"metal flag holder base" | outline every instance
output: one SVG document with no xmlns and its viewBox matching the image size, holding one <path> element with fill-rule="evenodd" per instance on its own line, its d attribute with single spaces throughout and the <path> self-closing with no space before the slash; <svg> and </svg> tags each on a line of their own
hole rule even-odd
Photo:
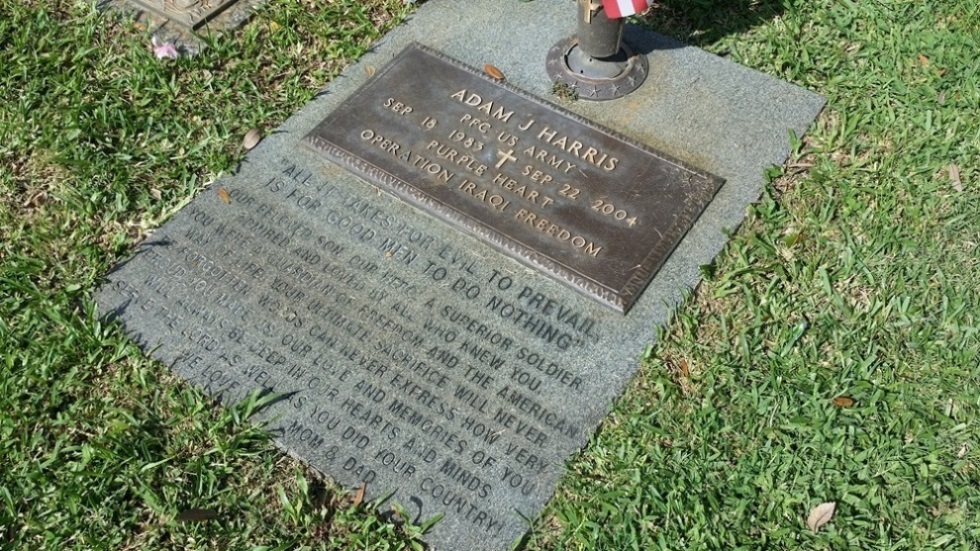
<svg viewBox="0 0 980 551">
<path fill-rule="evenodd" d="M 585 54 L 579 46 L 577 36 L 569 40 L 562 40 L 551 48 L 547 57 L 547 73 L 555 84 L 566 86 L 581 99 L 593 101 L 603 101 L 617 99 L 633 91 L 643 83 L 648 73 L 648 62 L 645 56 L 636 55 L 626 44 L 622 44 L 620 54 L 609 60 L 599 60 Z M 612 76 L 604 76 L 612 71 Z"/>
<path fill-rule="evenodd" d="M 594 101 L 602 101 L 620 98 L 634 90 L 642 84 L 649 71 L 648 61 L 644 55 L 636 55 L 622 39 L 624 18 L 609 19 L 600 3 L 596 4 L 591 0 L 579 0 L 578 5 L 578 33 L 570 39 L 562 40 L 550 49 L 547 58 L 547 73 L 557 86 L 565 86 L 579 98 Z"/>
</svg>

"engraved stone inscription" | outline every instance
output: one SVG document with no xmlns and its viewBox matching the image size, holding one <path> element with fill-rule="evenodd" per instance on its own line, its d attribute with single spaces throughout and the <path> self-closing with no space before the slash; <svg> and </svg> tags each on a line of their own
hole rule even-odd
<svg viewBox="0 0 980 551">
<path fill-rule="evenodd" d="M 343 187 L 320 178 L 313 167 L 282 156 L 274 174 L 223 190 L 227 203 L 214 191 L 188 205 L 114 274 L 100 292 L 99 304 L 125 322 L 142 345 L 180 374 L 224 402 L 234 403 L 258 390 L 282 397 L 269 411 L 274 435 L 316 467 L 348 485 L 368 484 L 370 495 L 387 495 L 407 508 L 417 523 L 444 513 L 429 538 L 440 549 L 490 549 L 506 547 L 526 529 L 526 522 L 549 497 L 567 456 L 580 447 L 605 408 L 595 402 L 607 381 L 592 377 L 578 359 L 584 351 L 603 348 L 602 319 L 620 316 L 576 295 L 564 296 L 531 272 L 498 265 L 464 247 L 467 237 L 435 232 L 443 223 L 397 215 L 391 207 L 398 205 L 353 180 Z"/>
<path fill-rule="evenodd" d="M 481 238 L 502 251 L 623 313 L 628 310 L 720 187 L 722 180 L 618 135 L 416 44 L 405 49 L 398 57 L 320 123 L 304 140 L 310 147 L 409 202 Z"/>
<path fill-rule="evenodd" d="M 131 4 L 155 13 L 191 29 L 196 29 L 237 0 L 128 0 Z"/>
</svg>

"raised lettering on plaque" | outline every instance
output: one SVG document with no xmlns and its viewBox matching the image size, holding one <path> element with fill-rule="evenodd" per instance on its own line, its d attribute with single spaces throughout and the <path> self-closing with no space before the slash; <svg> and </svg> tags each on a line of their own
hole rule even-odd
<svg viewBox="0 0 980 551">
<path fill-rule="evenodd" d="M 506 254 L 557 279 L 625 314 L 721 186 L 722 179 L 655 151 L 422 46 L 412 44 L 326 118 L 304 140 L 310 147 L 403 199 L 484 240 Z"/>
</svg>

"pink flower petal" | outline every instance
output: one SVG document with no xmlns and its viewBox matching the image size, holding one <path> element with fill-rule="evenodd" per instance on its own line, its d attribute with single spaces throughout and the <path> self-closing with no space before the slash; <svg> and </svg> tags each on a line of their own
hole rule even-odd
<svg viewBox="0 0 980 551">
<path fill-rule="evenodd" d="M 154 55 L 159 59 L 163 59 L 167 58 L 172 59 L 179 57 L 179 54 L 172 42 L 159 42 L 154 35 L 151 39 Z"/>
</svg>

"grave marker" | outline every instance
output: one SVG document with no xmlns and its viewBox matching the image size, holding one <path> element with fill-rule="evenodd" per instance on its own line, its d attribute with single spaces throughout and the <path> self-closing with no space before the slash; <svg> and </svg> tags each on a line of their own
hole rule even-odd
<svg viewBox="0 0 980 551">
<path fill-rule="evenodd" d="M 407 201 L 488 242 L 506 254 L 622 312 L 627 311 L 720 186 L 721 180 L 504 84 L 414 43 L 305 137 L 306 145 Z"/>
<path fill-rule="evenodd" d="M 552 494 L 565 461 L 585 444 L 635 370 L 655 324 L 665 322 L 684 291 L 698 282 L 700 265 L 710 262 L 761 188 L 763 169 L 786 160 L 790 128 L 801 136 L 824 102 L 813 94 L 655 35 L 635 34 L 630 44 L 649 55 L 651 75 L 643 86 L 625 98 L 598 104 L 550 105 L 552 84 L 543 67 L 546 54 L 575 25 L 543 2 L 445 0 L 422 5 L 417 14 L 251 152 L 240 172 L 222 179 L 174 216 L 108 277 L 97 298 L 101 311 L 118 317 L 140 345 L 211 395 L 231 403 L 260 388 L 281 396 L 264 414 L 282 447 L 351 488 L 367 482 L 367 498 L 392 493 L 417 522 L 444 513 L 426 538 L 437 549 L 507 549 L 522 535 Z M 560 196 L 559 167 L 533 172 L 542 161 L 521 147 L 539 141 L 560 162 L 581 167 L 581 195 L 591 201 L 625 201 L 646 233 L 625 230 L 631 215 L 622 218 Z M 618 264 L 591 263 L 591 256 L 516 217 L 520 209 L 540 215 L 553 206 L 555 224 L 602 244 Z M 520 130 L 531 119 L 582 142 L 577 151 Z M 464 179 L 510 202 L 503 211 L 453 182 Z M 622 162 L 624 180 L 604 178 L 600 150 Z M 467 69 L 491 62 L 505 74 L 507 84 L 494 83 Z M 441 166 L 433 172 L 392 152 L 395 143 Z M 528 34 L 497 16 L 503 9 L 540 26 Z M 642 196 L 644 182 L 668 198 L 661 204 Z M 463 128 L 477 114 L 496 131 L 484 137 L 479 124 Z M 484 147 L 460 161 L 470 134 Z M 393 79 L 405 81 L 405 90 L 384 94 Z M 493 183 L 497 171 L 516 184 Z M 677 187 L 691 185 L 696 192 L 673 194 Z M 450 132 L 437 140 L 434 127 Z M 425 117 L 439 120 L 426 130 Z M 482 100 L 469 106 L 470 92 Z M 508 44 L 498 52 L 487 44 Z"/>
<path fill-rule="evenodd" d="M 135 19 L 146 26 L 160 41 L 173 42 L 183 53 L 194 55 L 205 46 L 198 34 L 229 31 L 238 27 L 250 18 L 253 11 L 263 0 L 97 0 L 97 6 L 102 10 L 109 8 L 132 14 Z"/>
<path fill-rule="evenodd" d="M 161 17 L 166 18 L 187 29 L 196 29 L 238 0 L 126 0 L 136 7 L 152 12 Z"/>
</svg>

